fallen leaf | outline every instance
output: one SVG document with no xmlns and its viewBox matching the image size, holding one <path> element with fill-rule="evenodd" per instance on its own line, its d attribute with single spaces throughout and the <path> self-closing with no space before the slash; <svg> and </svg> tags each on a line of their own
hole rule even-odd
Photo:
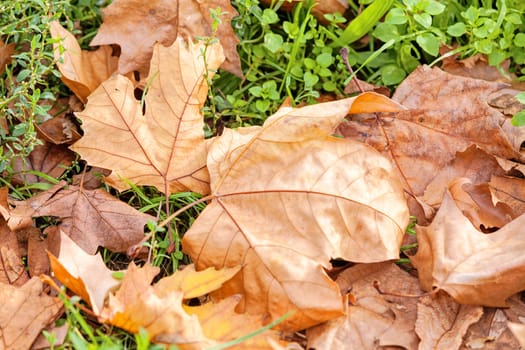
<svg viewBox="0 0 525 350">
<path fill-rule="evenodd" d="M 525 248 L 524 232 L 522 229 L 525 216 L 520 216 L 492 234 L 484 234 L 477 230 L 468 219 L 461 213 L 447 191 L 442 203 L 431 225 L 425 227 L 417 226 L 418 252 L 410 259 L 418 271 L 421 285 L 424 290 L 436 292 L 440 290 L 447 291 L 459 304 L 483 305 L 487 306 L 502 307 L 506 306 L 505 300 L 517 292 L 525 289 L 525 258 L 522 253 Z"/>
<path fill-rule="evenodd" d="M 521 347 L 524 348 L 525 346 L 525 325 L 521 323 L 516 323 L 510 322 L 509 321 L 508 326 L 514 335 L 518 340 Z"/>
<path fill-rule="evenodd" d="M 139 242 L 144 236 L 144 227 L 149 220 L 156 220 L 151 216 L 140 212 L 101 189 L 93 190 L 88 190 L 75 186 L 65 186 L 64 181 L 50 189 L 35 196 L 25 201 L 15 201 L 16 208 L 10 211 L 8 223 L 10 228 L 14 230 L 32 225 L 32 217 L 47 216 L 52 216 L 60 218 L 59 228 L 69 236 L 83 249 L 90 254 L 94 254 L 100 245 L 116 252 L 126 252 L 129 247 Z"/>
<path fill-rule="evenodd" d="M 478 321 L 483 313 L 483 308 L 479 306 L 465 305 L 459 305 L 449 296 L 445 293 L 439 291 L 437 294 L 421 297 L 418 303 L 418 317 L 415 330 L 421 341 L 418 348 L 420 350 L 442 350 L 459 349 L 462 343 L 462 339 L 470 325 Z"/>
<path fill-rule="evenodd" d="M 65 145 L 55 145 L 47 142 L 43 144 L 35 146 L 33 151 L 25 158 L 18 157 L 14 159 L 12 166 L 14 173 L 12 180 L 14 184 L 19 184 L 24 185 L 42 182 L 47 182 L 47 178 L 39 176 L 39 172 L 54 178 L 58 178 L 63 174 L 76 158 L 74 153 L 68 149 Z"/>
<path fill-rule="evenodd" d="M 331 14 L 338 13 L 343 15 L 348 7 L 348 2 L 343 0 L 325 0 L 323 1 L 315 1 L 312 8 L 312 13 L 321 23 L 325 24 L 329 23 L 324 16 L 326 14 Z M 288 0 L 282 4 L 281 8 L 287 11 L 292 12 L 295 7 L 298 3 L 302 2 L 302 0 Z M 268 6 L 273 4 L 271 0 L 262 0 L 262 3 Z"/>
<path fill-rule="evenodd" d="M 19 249 L 17 238 L 15 233 L 8 228 L 7 223 L 1 216 L 0 219 L 0 283 L 9 285 L 20 286 L 27 282 L 29 278 L 25 269 Z"/>
<path fill-rule="evenodd" d="M 209 46 L 206 50 L 207 63 L 205 64 L 202 55 L 204 44 L 187 43 L 179 38 L 170 48 L 157 45 L 153 54 L 149 79 L 151 83 L 144 99 L 145 114 L 140 102 L 135 99 L 133 92 L 133 84 L 125 77 L 117 75 L 104 82 L 90 97 L 85 110 L 76 114 L 83 122 L 84 136 L 70 148 L 77 152 L 91 165 L 112 170 L 112 174 L 105 179 L 109 184 L 120 190 L 128 189 L 131 183 L 138 185 L 152 185 L 165 194 L 183 191 L 194 191 L 203 194 L 209 192 L 209 177 L 206 167 L 206 149 L 203 128 L 204 124 L 201 110 L 207 97 L 208 88 L 206 80 L 206 69 L 210 79 L 223 58 L 219 44 Z"/>
<path fill-rule="evenodd" d="M 513 216 L 516 217 L 525 213 L 525 181 L 523 178 L 503 176 L 493 176 L 489 183 L 492 194 L 500 201 L 508 205 L 513 211 Z"/>
<path fill-rule="evenodd" d="M 520 132 L 516 130 L 503 130 L 501 126 L 507 118 L 487 104 L 488 97 L 495 91 L 502 89 L 505 85 L 500 83 L 496 83 L 451 75 L 438 69 L 421 66 L 408 76 L 398 88 L 393 98 L 410 110 L 386 114 L 352 116 L 338 127 L 338 133 L 346 137 L 370 144 L 391 160 L 400 176 L 408 193 L 417 198 L 422 196 L 427 186 L 441 169 L 454 159 L 456 153 L 466 150 L 470 146 L 475 144 L 486 152 L 507 159 L 522 159 L 515 140 Z"/>
<path fill-rule="evenodd" d="M 463 347 L 460 349 L 478 349 L 489 350 L 512 349 L 516 349 L 520 347 L 518 342 L 507 325 L 510 320 L 502 309 L 490 308 L 484 308 L 483 314 L 479 321 L 471 325 L 463 339 Z"/>
<path fill-rule="evenodd" d="M 31 345 L 38 336 L 43 328 L 55 321 L 62 313 L 62 305 L 58 298 L 53 298 L 44 293 L 42 283 L 39 278 L 34 277 L 22 286 L 18 287 L 6 284 L 0 284 L 0 308 L 2 311 L 0 314 L 0 349 L 30 349 Z"/>
<path fill-rule="evenodd" d="M 51 21 L 49 25 L 51 34 L 54 39 L 60 38 L 62 41 L 53 44 L 54 50 L 54 55 L 58 69 L 61 73 L 61 79 L 74 93 L 83 103 L 87 103 L 87 98 L 101 83 L 109 78 L 117 68 L 118 58 L 113 56 L 111 46 L 102 46 L 94 51 L 86 51 L 81 49 L 76 39 L 73 35 L 60 25 L 59 21 Z"/>
<path fill-rule="evenodd" d="M 50 275 L 50 264 L 47 251 L 57 256 L 60 248 L 60 232 L 57 226 L 47 226 L 42 233 L 39 228 L 31 227 L 31 232 L 27 244 L 27 268 L 31 277 L 34 276 L 39 276 L 43 274 Z"/>
<path fill-rule="evenodd" d="M 109 291 L 120 283 L 112 277 L 113 272 L 106 267 L 100 255 L 92 255 L 88 254 L 76 244 L 64 233 L 60 231 L 60 250 L 57 258 L 52 254 L 48 253 L 53 274 L 60 282 L 90 305 L 95 314 L 99 315 L 104 305 L 104 301 Z"/>
<path fill-rule="evenodd" d="M 298 312 L 279 326 L 290 329 L 302 329 L 338 316 L 343 312 L 343 302 L 337 285 L 328 277 L 323 269 L 330 267 L 329 260 L 334 257 L 360 262 L 372 262 L 396 258 L 408 219 L 406 204 L 400 185 L 388 161 L 366 145 L 329 136 L 335 127 L 348 111 L 361 110 L 367 107 L 400 108 L 383 96 L 369 93 L 354 99 L 347 99 L 295 109 L 282 108 L 261 127 L 253 127 L 236 131 L 225 129 L 223 135 L 211 144 L 208 155 L 208 161 L 213 199 L 184 236 L 183 249 L 193 260 L 198 270 L 212 266 L 219 268 L 242 265 L 242 271 L 224 285 L 215 297 L 221 298 L 240 293 L 245 296 L 239 310 L 266 315 L 275 320 L 292 309 Z"/>
<path fill-rule="evenodd" d="M 0 40 L 0 75 L 4 74 L 5 68 L 11 62 L 12 58 L 11 56 L 14 54 L 15 47 L 14 43 L 5 44 L 4 41 Z"/>
<path fill-rule="evenodd" d="M 187 266 L 183 269 L 178 271 L 172 275 L 161 279 L 158 283 L 155 284 L 155 289 L 160 297 L 173 290 L 178 290 L 182 291 L 184 295 L 184 299 L 189 299 L 205 295 L 217 289 L 225 282 L 230 279 L 239 272 L 241 266 L 216 270 L 211 267 L 201 271 L 196 271 L 193 264 Z"/>
<path fill-rule="evenodd" d="M 400 347 L 407 349 L 416 349 L 419 341 L 414 331 L 416 319 L 416 312 L 417 296 L 423 293 L 420 289 L 416 278 L 410 275 L 391 262 L 384 262 L 371 264 L 359 264 L 346 269 L 339 274 L 336 281 L 342 290 L 350 290 L 352 302 L 348 309 L 347 315 L 307 330 L 308 348 L 323 349 L 374 349 L 376 345 Z M 380 286 L 382 294 L 378 290 L 376 285 Z"/>
<path fill-rule="evenodd" d="M 236 50 L 236 46 L 239 41 L 234 33 L 230 23 L 232 18 L 238 14 L 229 1 L 219 0 L 208 1 L 186 0 L 178 0 L 174 1 L 166 0 L 116 0 L 103 10 L 104 21 L 90 45 L 101 45 L 118 44 L 122 51 L 118 65 L 120 74 L 126 74 L 134 71 L 138 71 L 144 74 L 148 72 L 148 68 L 154 49 L 154 44 L 159 43 L 165 46 L 171 46 L 176 38 L 188 38 L 193 39 L 199 36 L 210 36 L 212 32 L 212 19 L 210 13 L 210 9 L 220 8 L 223 15 L 216 34 L 226 53 L 226 60 L 223 67 L 236 75 L 242 76 L 242 71 L 240 65 L 240 59 Z"/>
<path fill-rule="evenodd" d="M 81 137 L 78 126 L 73 121 L 73 113 L 70 114 L 65 114 L 49 119 L 42 123 L 35 126 L 40 139 L 57 145 L 66 143 L 67 144 L 73 143 Z"/>
</svg>

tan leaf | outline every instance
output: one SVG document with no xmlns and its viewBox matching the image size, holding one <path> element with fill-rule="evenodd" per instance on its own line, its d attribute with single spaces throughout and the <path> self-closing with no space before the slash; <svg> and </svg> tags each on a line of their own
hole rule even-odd
<svg viewBox="0 0 525 350">
<path fill-rule="evenodd" d="M 11 63 L 12 57 L 10 57 L 14 54 L 15 48 L 15 44 L 13 43 L 5 44 L 4 41 L 0 40 L 0 75 L 4 73 L 5 69 L 6 66 Z"/>
<path fill-rule="evenodd" d="M 16 234 L 8 228 L 6 221 L 0 215 L 0 283 L 7 284 L 11 284 L 15 286 L 20 286 L 27 282 L 29 278 L 24 266 L 17 239 Z M 0 191 L 7 193 L 7 188 L 3 187 Z M 0 198 L 2 195 L 0 192 Z"/>
<path fill-rule="evenodd" d="M 202 55 L 205 45 L 188 43 L 179 38 L 170 48 L 156 45 L 151 64 L 150 77 L 151 84 L 145 96 L 145 113 L 143 114 L 141 103 L 135 99 L 133 92 L 133 84 L 125 77 L 117 75 L 104 82 L 90 97 L 85 110 L 77 115 L 82 120 L 85 136 L 71 147 L 92 165 L 112 170 L 112 174 L 107 178 L 108 183 L 120 190 L 129 189 L 129 182 L 139 185 L 153 185 L 163 192 L 195 191 L 203 194 L 209 192 L 209 176 L 205 167 L 206 153 L 203 127 L 204 123 L 201 111 L 207 96 L 206 68 L 210 77 L 223 59 L 221 47 L 217 44 L 208 47 L 206 57 L 209 61 L 205 64 Z"/>
<path fill-rule="evenodd" d="M 338 128 L 338 132 L 346 137 L 368 143 L 390 158 L 403 180 L 405 188 L 410 194 L 417 197 L 423 194 L 427 186 L 440 170 L 454 158 L 457 152 L 463 151 L 474 144 L 490 154 L 509 159 L 521 159 L 515 140 L 520 132 L 515 127 L 512 136 L 507 129 L 503 130 L 501 126 L 508 118 L 487 104 L 488 97 L 494 92 L 504 88 L 503 84 L 490 82 L 451 75 L 438 69 L 423 66 L 418 68 L 398 87 L 393 99 L 411 110 L 388 114 L 378 114 L 379 123 L 375 116 L 361 115 L 352 117 Z"/>
<path fill-rule="evenodd" d="M 525 257 L 523 253 L 525 246 L 523 223 L 525 216 L 520 216 L 492 234 L 483 234 L 474 228 L 471 222 L 463 215 L 447 192 L 444 197 L 442 204 L 431 225 L 427 227 L 417 226 L 418 253 L 410 259 L 418 271 L 422 288 L 428 291 L 434 291 L 443 290 L 450 294 L 458 303 L 465 304 L 493 306 L 506 306 L 505 300 L 514 293 L 525 289 Z"/>
<path fill-rule="evenodd" d="M 31 229 L 27 244 L 27 266 L 30 276 L 39 276 L 43 274 L 48 275 L 50 274 L 50 263 L 48 253 L 58 256 L 60 248 L 60 229 L 56 226 L 47 226 L 43 232 L 39 229 L 35 227 L 31 227 Z"/>
<path fill-rule="evenodd" d="M 182 270 L 178 271 L 172 275 L 164 278 L 155 284 L 155 289 L 158 295 L 161 297 L 173 290 L 177 290 L 182 291 L 184 295 L 184 299 L 189 299 L 205 295 L 219 288 L 225 281 L 230 280 L 233 276 L 239 272 L 241 266 L 216 270 L 211 267 L 205 270 L 200 271 L 196 271 L 194 265 L 192 264 L 187 266 Z"/>
<path fill-rule="evenodd" d="M 451 297 L 441 291 L 436 294 L 431 296 L 425 296 L 421 298 L 418 304 L 418 318 L 416 324 L 416 332 L 421 340 L 418 350 L 443 350 L 458 349 L 462 343 L 462 339 L 470 325 L 478 321 L 483 314 L 483 310 L 481 306 L 461 305 L 457 304 Z"/>
<path fill-rule="evenodd" d="M 44 141 L 50 142 L 57 145 L 66 143 L 69 144 L 74 142 L 81 138 L 78 126 L 73 122 L 74 116 L 67 114 L 63 114 L 47 120 L 44 122 L 35 126 L 37 130 L 39 137 Z"/>
<path fill-rule="evenodd" d="M 525 325 L 521 323 L 517 323 L 509 322 L 508 325 L 514 335 L 518 340 L 521 347 L 524 348 L 525 346 Z"/>
<path fill-rule="evenodd" d="M 204 1 L 192 0 L 117 0 L 103 10 L 105 20 L 90 45 L 118 44 L 122 51 L 119 61 L 119 74 L 125 74 L 135 71 L 146 73 L 152 56 L 154 45 L 157 42 L 165 46 L 171 46 L 176 38 L 188 38 L 192 39 L 198 36 L 208 36 L 212 34 L 212 19 L 209 10 L 220 7 L 223 14 L 216 34 L 226 51 L 226 60 L 223 67 L 233 73 L 242 76 L 240 60 L 236 50 L 238 40 L 234 33 L 230 23 L 232 18 L 238 14 L 229 1 L 221 0 Z"/>
<path fill-rule="evenodd" d="M 338 257 L 353 261 L 373 262 L 396 258 L 408 217 L 405 200 L 398 179 L 391 175 L 392 169 L 388 161 L 366 145 L 329 136 L 335 127 L 351 108 L 365 109 L 362 99 L 374 107 L 393 108 L 394 104 L 384 96 L 368 93 L 356 99 L 347 99 L 295 109 L 283 108 L 265 122 L 263 127 L 237 131 L 228 130 L 210 146 L 208 157 L 212 191 L 215 199 L 207 207 L 184 236 L 183 248 L 192 258 L 198 270 L 211 266 L 218 268 L 241 265 L 243 270 L 214 295 L 219 298 L 243 292 L 245 296 L 241 309 L 251 313 L 268 314 L 273 320 L 293 309 L 298 312 L 281 326 L 293 329 L 302 329 L 340 315 L 343 310 L 342 300 L 337 286 L 322 269 L 329 268 L 329 258 Z"/>
<path fill-rule="evenodd" d="M 15 349 L 30 349 L 31 345 L 38 336 L 42 329 L 56 320 L 62 312 L 62 305 L 58 298 L 53 298 L 44 293 L 42 283 L 39 278 L 34 277 L 22 286 L 18 287 L 6 284 L 0 284 L 0 320 L 0 349 L 4 350 Z"/>
<path fill-rule="evenodd" d="M 101 311 L 108 293 L 113 288 L 120 283 L 111 276 L 113 272 L 106 267 L 100 255 L 89 255 L 77 245 L 65 234 L 61 231 L 60 236 L 60 252 L 58 258 L 49 253 L 49 257 L 53 274 L 60 282 L 90 305 L 95 314 L 99 315 Z"/>
<path fill-rule="evenodd" d="M 81 49 L 76 39 L 73 35 L 60 25 L 59 21 L 52 21 L 50 24 L 50 31 L 53 38 L 62 38 L 61 42 L 53 44 L 54 50 L 54 55 L 58 68 L 62 74 L 61 79 L 75 94 L 82 102 L 86 103 L 88 97 L 100 84 L 111 76 L 117 70 L 118 58 L 113 56 L 111 46 L 103 46 L 94 51 L 85 51 Z"/>
<path fill-rule="evenodd" d="M 75 186 L 65 186 L 63 182 L 25 201 L 15 201 L 16 208 L 11 210 L 8 224 L 13 230 L 32 225 L 32 217 L 47 216 L 53 216 L 61 219 L 60 227 L 62 231 L 72 238 L 80 247 L 90 254 L 94 254 L 100 245 L 113 251 L 126 252 L 129 247 L 139 242 L 144 236 L 144 225 L 150 220 L 156 220 L 151 216 L 140 212 L 101 189 L 88 190 Z"/>
<path fill-rule="evenodd" d="M 199 320 L 205 336 L 220 342 L 225 342 L 239 338 L 257 330 L 263 325 L 262 317 L 254 315 L 244 314 L 238 314 L 234 310 L 241 298 L 238 294 L 222 300 L 217 303 L 208 303 L 195 307 L 185 307 L 185 310 L 191 315 L 196 315 Z M 228 348 L 235 349 L 274 349 L 273 345 L 269 338 L 278 343 L 285 344 L 279 341 L 279 335 L 277 331 L 270 330 L 250 338 L 236 346 Z"/>
<path fill-rule="evenodd" d="M 413 297 L 422 294 L 416 278 L 410 275 L 391 262 L 370 264 L 358 264 L 343 271 L 336 279 L 342 290 L 351 290 L 350 294 L 351 304 L 348 309 L 347 315 L 307 330 L 308 347 L 319 349 L 374 349 L 376 345 L 402 347 L 406 349 L 416 349 L 419 341 L 414 331 L 416 316 L 416 309 L 417 299 Z M 383 294 L 378 293 L 376 285 L 379 285 Z M 407 297 L 389 295 L 393 293 Z"/>
<path fill-rule="evenodd" d="M 525 181 L 523 178 L 502 176 L 493 176 L 489 184 L 494 197 L 495 197 L 500 201 L 508 205 L 513 210 L 514 218 L 525 213 Z"/>
</svg>

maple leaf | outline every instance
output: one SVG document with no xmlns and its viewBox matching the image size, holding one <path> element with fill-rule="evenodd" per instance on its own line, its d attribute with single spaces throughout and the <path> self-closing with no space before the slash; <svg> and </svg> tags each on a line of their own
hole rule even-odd
<svg viewBox="0 0 525 350">
<path fill-rule="evenodd" d="M 62 305 L 58 298 L 54 298 L 49 296 L 43 292 L 43 285 L 39 278 L 34 277 L 22 286 L 18 287 L 6 284 L 0 284 L 0 307 L 2 311 L 0 314 L 0 349 L 30 349 L 31 345 L 46 325 L 50 324 L 58 318 L 62 312 Z"/>
<path fill-rule="evenodd" d="M 237 75 L 242 76 L 240 61 L 236 48 L 239 41 L 231 27 L 231 19 L 238 14 L 229 1 L 219 0 L 200 1 L 196 0 L 116 0 L 103 10 L 104 21 L 90 45 L 117 44 L 121 47 L 121 54 L 118 65 L 120 74 L 125 74 L 135 71 L 144 73 L 148 71 L 148 67 L 153 51 L 154 44 L 158 42 L 166 47 L 172 45 L 176 38 L 193 38 L 212 35 L 212 26 L 213 20 L 210 14 L 211 9 L 221 8 L 221 22 L 218 26 L 216 34 L 226 52 L 226 60 L 223 64 L 223 68 Z"/>
<path fill-rule="evenodd" d="M 73 35 L 60 25 L 59 21 L 53 21 L 49 23 L 51 36 L 55 39 L 59 38 L 63 40 L 53 44 L 54 50 L 54 55 L 58 69 L 61 73 L 61 79 L 83 103 L 87 103 L 87 97 L 104 81 L 110 77 L 117 68 L 118 58 L 112 55 L 112 48 L 109 46 L 102 46 L 94 51 L 86 51 L 81 49 L 76 39 Z"/>
<path fill-rule="evenodd" d="M 522 228 L 524 216 L 515 219 L 494 233 L 482 235 L 460 211 L 451 197 L 450 193 L 446 192 L 442 204 L 431 225 L 427 227 L 417 226 L 418 252 L 410 259 L 418 271 L 421 285 L 424 290 L 436 292 L 442 289 L 450 294 L 458 303 L 502 307 L 506 305 L 505 300 L 510 296 L 525 288 L 525 259 L 522 253 L 525 248 Z"/>
<path fill-rule="evenodd" d="M 423 296 L 418 303 L 418 317 L 415 330 L 421 340 L 418 349 L 423 350 L 437 350 L 459 349 L 462 343 L 462 339 L 470 325 L 478 321 L 483 313 L 483 308 L 479 306 L 467 305 L 459 305 L 445 293 L 439 291 L 436 295 L 428 296 Z"/>
<path fill-rule="evenodd" d="M 210 79 L 223 58 L 221 47 L 217 44 L 206 47 L 203 43 L 195 44 L 179 39 L 169 48 L 156 44 L 151 63 L 149 80 L 151 84 L 144 98 L 146 113 L 142 113 L 141 103 L 135 99 L 133 83 L 124 77 L 117 75 L 106 81 L 90 96 L 85 111 L 76 114 L 82 121 L 85 135 L 70 148 L 79 153 L 89 164 L 112 170 L 112 174 L 106 178 L 108 183 L 119 190 L 128 189 L 130 182 L 136 185 L 152 185 L 162 192 L 194 191 L 203 194 L 209 192 L 209 176 L 206 168 L 206 152 L 203 127 L 204 123 L 201 111 L 207 96 L 206 70 Z M 206 51 L 206 64 L 202 55 Z"/>
<path fill-rule="evenodd" d="M 269 313 L 274 320 L 291 310 L 299 311 L 282 324 L 293 329 L 301 329 L 340 315 L 343 310 L 341 295 L 337 286 L 322 269 L 329 268 L 329 258 L 338 257 L 352 261 L 372 262 L 396 258 L 408 217 L 406 203 L 398 179 L 391 175 L 391 166 L 387 160 L 367 145 L 329 136 L 334 128 L 352 107 L 351 112 L 380 107 L 391 110 L 401 108 L 382 95 L 369 93 L 356 98 L 347 99 L 295 109 L 283 108 L 267 120 L 263 126 L 235 131 L 228 129 L 210 145 L 208 159 L 213 199 L 184 236 L 182 249 L 192 257 L 197 269 L 242 265 L 244 269 L 221 289 L 220 297 L 243 293 L 246 297 L 242 308 L 251 313 L 264 314 Z"/>
<path fill-rule="evenodd" d="M 443 72 L 437 68 L 423 66 L 416 69 L 397 89 L 393 99 L 410 110 L 386 114 L 380 114 L 378 118 L 365 115 L 354 116 L 340 125 L 337 131 L 343 136 L 368 143 L 392 160 L 404 183 L 405 189 L 414 196 L 419 197 L 423 194 L 427 186 L 441 169 L 453 159 L 457 153 L 465 150 L 474 144 L 490 154 L 507 159 L 520 159 L 519 146 L 515 140 L 520 137 L 517 128 L 504 130 L 501 126 L 508 118 L 488 105 L 487 101 L 492 93 L 503 88 L 504 84 L 484 81 L 456 76 Z"/>
<path fill-rule="evenodd" d="M 13 230 L 31 226 L 33 217 L 44 216 L 53 216 L 61 219 L 60 228 L 89 254 L 94 254 L 100 245 L 116 252 L 125 252 L 131 246 L 138 243 L 144 236 L 144 227 L 148 220 L 156 220 L 151 216 L 140 212 L 101 189 L 93 190 L 86 190 L 74 185 L 65 187 L 65 183 L 61 182 L 50 189 L 35 196 L 25 201 L 15 201 L 16 208 L 10 211 L 8 221 L 9 227 Z"/>
</svg>

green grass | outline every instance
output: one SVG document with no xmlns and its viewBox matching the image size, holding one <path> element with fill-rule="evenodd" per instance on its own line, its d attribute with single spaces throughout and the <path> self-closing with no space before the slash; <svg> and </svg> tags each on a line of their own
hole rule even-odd
<svg viewBox="0 0 525 350">
<path fill-rule="evenodd" d="M 350 11 L 355 18 L 352 22 L 338 14 L 326 15 L 327 25 L 322 25 L 312 14 L 313 1 L 303 1 L 291 13 L 279 11 L 282 1 L 275 1 L 272 7 L 263 7 L 258 0 L 232 0 L 240 15 L 234 19 L 233 26 L 240 41 L 238 48 L 244 71 L 242 79 L 220 70 L 211 82 L 208 102 L 204 110 L 207 137 L 220 133 L 222 127 L 236 127 L 260 124 L 288 98 L 292 105 L 314 103 L 322 96 L 343 97 L 346 84 L 353 78 L 340 54 L 342 48 L 348 49 L 348 61 L 359 78 L 369 82 L 394 88 L 419 64 L 440 64 L 439 48 L 440 44 L 457 45 L 453 52 L 464 58 L 480 53 L 488 55 L 489 63 L 496 65 L 509 58 L 511 71 L 521 77 L 525 69 L 525 3 L 519 0 L 495 1 L 465 0 L 461 1 L 405 0 L 350 1 Z M 102 22 L 99 10 L 108 4 L 109 0 L 22 0 L 18 1 L 3 1 L 0 5 L 0 39 L 16 46 L 16 54 L 0 80 L 0 115 L 5 116 L 9 131 L 0 129 L 0 186 L 8 186 L 12 198 L 23 200 L 48 187 L 57 180 L 48 178 L 49 183 L 15 186 L 10 180 L 13 174 L 12 162 L 16 158 L 25 158 L 40 142 L 36 136 L 35 125 L 53 117 L 49 113 L 57 99 L 71 94 L 59 79 L 60 74 L 53 63 L 52 43 L 47 24 L 56 18 L 77 35 L 81 46 L 86 48 Z M 157 349 L 143 332 L 133 336 L 123 331 L 92 322 L 80 309 L 80 300 L 63 298 L 67 314 L 57 322 L 71 325 L 66 343 L 54 349 L 119 349 L 124 348 Z M 200 204 L 183 213 L 170 223 L 171 227 L 160 227 L 154 222 L 147 225 L 152 237 L 145 243 L 150 252 L 145 259 L 160 267 L 164 276 L 190 261 L 180 251 L 180 238 L 204 208 L 204 204 Z M 131 189 L 119 194 L 109 188 L 107 190 L 141 211 L 154 215 L 160 223 L 170 214 L 199 199 L 197 195 L 187 192 L 170 195 L 166 207 L 166 197 L 153 188 L 132 185 Z M 114 270 L 124 268 L 130 262 L 127 256 L 102 250 L 103 261 Z M 71 182 L 72 175 L 81 173 L 85 165 L 79 160 L 61 178 Z M 523 112 L 514 119 L 516 125 L 525 125 L 525 118 Z M 168 231 L 174 232 L 172 243 Z M 45 179 L 46 174 L 36 174 Z"/>
</svg>

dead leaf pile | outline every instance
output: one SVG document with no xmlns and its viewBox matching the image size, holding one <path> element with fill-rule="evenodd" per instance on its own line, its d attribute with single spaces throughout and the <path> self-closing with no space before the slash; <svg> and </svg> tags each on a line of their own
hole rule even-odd
<svg viewBox="0 0 525 350">
<path fill-rule="evenodd" d="M 57 23 L 51 23 L 52 35 L 64 39 L 55 46 L 57 63 L 64 82 L 84 105 L 39 126 L 39 136 L 47 142 L 14 168 L 19 182 L 43 184 L 46 178 L 57 177 L 75 160 L 74 150 L 92 169 L 70 183 L 56 182 L 26 201 L 16 201 L 6 188 L 0 189 L 0 274 L 2 309 L 0 320 L 0 348 L 31 348 L 43 328 L 50 328 L 63 311 L 61 302 L 49 292 L 53 277 L 85 302 L 95 320 L 135 333 L 144 328 L 153 342 L 176 345 L 182 349 L 204 349 L 233 341 L 287 315 L 278 325 L 234 346 L 246 349 L 282 349 L 302 346 L 311 349 L 375 349 L 389 346 L 407 349 L 516 348 L 524 342 L 525 305 L 519 295 L 525 288 L 525 238 L 521 229 L 525 211 L 523 131 L 510 125 L 508 97 L 518 93 L 503 82 L 456 75 L 437 68 L 419 67 L 400 85 L 392 99 L 373 93 L 300 108 L 283 107 L 261 126 L 224 130 L 221 136 L 205 140 L 202 108 L 206 102 L 209 80 L 220 66 L 242 76 L 230 22 L 235 13 L 228 1 L 115 1 L 104 11 L 104 23 L 91 45 L 100 45 L 96 51 L 82 51 L 74 37 Z M 195 264 L 155 281 L 160 269 L 147 264 L 140 267 L 131 262 L 119 280 L 96 253 L 100 246 L 116 252 L 127 252 L 144 238 L 144 226 L 155 217 L 140 212 L 100 188 L 102 181 L 120 191 L 135 186 L 152 186 L 166 195 L 190 190 L 207 196 L 207 206 L 183 237 L 182 248 Z M 220 44 L 192 40 L 211 33 L 210 7 L 228 10 L 217 32 Z M 409 255 L 412 271 L 395 264 L 403 245 L 417 241 L 417 251 Z M 405 233 L 412 214 L 417 220 L 416 239 Z M 82 132 L 73 124 L 72 112 L 82 123 Z M 46 220 L 46 229 L 40 232 L 35 221 Z M 28 270 L 21 262 L 26 255 Z"/>
</svg>

